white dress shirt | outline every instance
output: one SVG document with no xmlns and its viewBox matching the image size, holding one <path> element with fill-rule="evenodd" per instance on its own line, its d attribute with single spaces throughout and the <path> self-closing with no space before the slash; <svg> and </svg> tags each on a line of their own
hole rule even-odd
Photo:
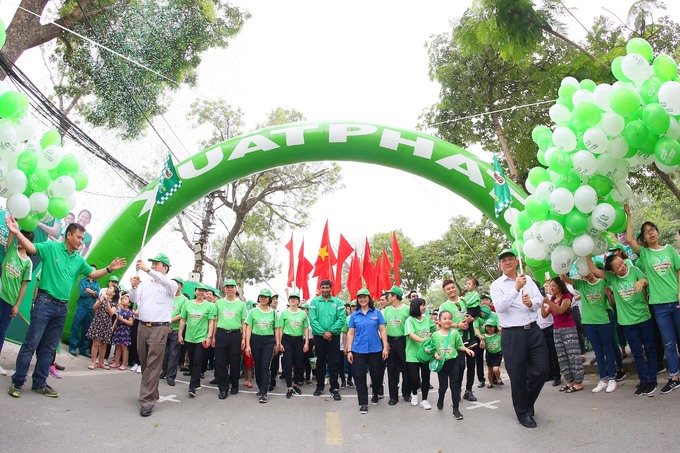
<svg viewBox="0 0 680 453">
<path fill-rule="evenodd" d="M 521 293 L 515 289 L 515 280 L 503 274 L 491 284 L 491 292 L 492 300 L 500 321 L 501 327 L 505 328 L 510 327 L 517 327 L 526 325 L 537 320 L 542 302 L 543 298 L 537 286 L 531 278 L 527 277 L 525 286 L 521 289 L 528 294 L 531 300 L 531 307 L 527 307 L 522 301 Z"/>
<path fill-rule="evenodd" d="M 141 281 L 137 287 L 130 290 L 129 297 L 131 301 L 137 303 L 139 319 L 142 322 L 170 322 L 171 318 L 173 301 L 178 288 L 178 283 L 159 272 L 154 270 L 149 270 L 148 275 L 152 278 Z"/>
</svg>

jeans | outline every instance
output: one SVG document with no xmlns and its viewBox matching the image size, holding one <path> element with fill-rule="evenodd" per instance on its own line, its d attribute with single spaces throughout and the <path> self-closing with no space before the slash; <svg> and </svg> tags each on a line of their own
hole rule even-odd
<svg viewBox="0 0 680 453">
<path fill-rule="evenodd" d="M 0 353 L 3 347 L 6 334 L 9 325 L 11 321 L 10 317 L 13 306 L 4 300 L 0 298 Z"/>
<path fill-rule="evenodd" d="M 657 382 L 656 357 L 656 351 L 654 341 L 653 321 L 651 319 L 637 324 L 623 326 L 625 334 L 634 357 L 639 378 L 641 384 L 645 384 Z"/>
<path fill-rule="evenodd" d="M 88 305 L 78 305 L 73 318 L 70 336 L 69 350 L 74 353 L 78 348 L 81 353 L 88 351 L 89 341 L 86 336 L 87 331 L 93 318 L 93 307 Z"/>
<path fill-rule="evenodd" d="M 601 380 L 606 378 L 615 379 L 617 369 L 615 365 L 614 350 L 611 340 L 612 330 L 610 324 L 582 324 L 595 353 L 599 374 Z"/>
<path fill-rule="evenodd" d="M 623 368 L 622 355 L 617 341 L 617 337 L 619 329 L 621 329 L 621 337 L 623 337 L 625 343 L 625 337 L 623 333 L 622 329 L 618 324 L 615 310 L 608 310 L 608 314 L 610 322 L 610 342 L 611 340 L 614 356 L 614 358 L 617 370 L 621 369 Z"/>
<path fill-rule="evenodd" d="M 653 309 L 658 327 L 662 337 L 670 376 L 677 376 L 680 374 L 678 353 L 677 347 L 678 343 L 678 332 L 680 332 L 680 310 L 678 307 L 678 302 L 656 304 L 650 305 Z"/>
<path fill-rule="evenodd" d="M 22 387 L 25 382 L 32 357 L 35 352 L 37 359 L 34 371 L 32 375 L 33 382 L 32 388 L 45 387 L 49 369 L 54 360 L 55 354 L 66 319 L 67 311 L 67 304 L 53 298 L 43 291 L 39 291 L 31 310 L 31 322 L 28 329 L 25 340 L 21 347 L 16 360 L 16 370 L 12 378 L 15 387 Z"/>
</svg>

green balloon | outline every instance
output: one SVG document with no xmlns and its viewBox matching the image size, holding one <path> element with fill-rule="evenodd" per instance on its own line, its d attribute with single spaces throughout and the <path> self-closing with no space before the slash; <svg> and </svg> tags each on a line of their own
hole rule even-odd
<svg viewBox="0 0 680 453">
<path fill-rule="evenodd" d="M 545 151 L 544 151 L 540 149 L 537 152 L 537 159 L 540 164 L 544 166 L 547 166 L 547 162 L 545 159 Z"/>
<path fill-rule="evenodd" d="M 61 219 L 65 218 L 68 214 L 69 210 L 69 205 L 67 200 L 63 198 L 59 197 L 54 197 L 49 200 L 48 211 L 51 216 L 55 218 Z"/>
<path fill-rule="evenodd" d="M 627 124 L 625 127 L 622 135 L 631 148 L 639 148 L 643 146 L 650 138 L 650 132 L 647 126 L 643 122 L 638 120 L 634 120 Z"/>
<path fill-rule="evenodd" d="M 527 215 L 525 210 L 521 211 L 520 211 L 517 217 L 517 224 L 519 228 L 522 232 L 526 230 L 531 227 L 533 223 L 532 221 Z"/>
<path fill-rule="evenodd" d="M 580 175 L 571 169 L 570 171 L 565 174 L 561 174 L 554 172 L 551 173 L 551 181 L 558 187 L 565 188 L 573 192 L 581 185 Z"/>
<path fill-rule="evenodd" d="M 677 64 L 673 58 L 665 54 L 659 54 L 654 60 L 652 67 L 653 67 L 654 74 L 658 77 L 661 82 L 675 80 L 678 74 L 678 69 Z"/>
<path fill-rule="evenodd" d="M 642 120 L 652 133 L 658 135 L 665 134 L 668 130 L 670 126 L 670 117 L 664 108 L 658 103 L 650 103 L 643 108 L 642 115 Z"/>
<path fill-rule="evenodd" d="M 632 153 L 631 150 L 634 150 L 643 154 L 648 155 L 653 155 L 655 152 L 655 146 L 659 139 L 660 138 L 656 135 L 651 134 L 649 139 L 644 145 L 639 148 L 630 148 L 626 156 L 628 158 L 635 156 L 636 153 Z"/>
<path fill-rule="evenodd" d="M 677 139 L 675 139 L 668 137 L 661 137 L 655 145 L 655 154 L 659 162 L 668 166 L 674 166 L 680 164 L 680 144 Z"/>
<path fill-rule="evenodd" d="M 17 120 L 25 116 L 28 103 L 28 97 L 23 93 L 11 91 L 5 91 L 0 97 L 0 117 Z"/>
<path fill-rule="evenodd" d="M 61 146 L 61 136 L 58 131 L 54 130 L 48 130 L 43 136 L 41 140 L 41 145 L 43 149 L 49 146 L 53 145 L 57 146 Z"/>
<path fill-rule="evenodd" d="M 89 182 L 89 180 L 86 174 L 81 172 L 80 172 L 73 175 L 73 178 L 76 184 L 76 191 L 80 191 L 86 188 Z"/>
<path fill-rule="evenodd" d="M 38 163 L 38 159 L 36 154 L 32 151 L 23 151 L 17 158 L 17 168 L 22 171 L 27 175 L 30 175 L 37 167 Z"/>
<path fill-rule="evenodd" d="M 547 170 L 541 167 L 534 167 L 529 171 L 528 178 L 529 182 L 533 187 L 537 187 L 542 182 L 550 180 L 550 176 Z"/>
<path fill-rule="evenodd" d="M 566 152 L 558 150 L 554 150 L 549 156 L 548 163 L 550 170 L 560 174 L 566 174 L 572 170 L 573 164 L 572 157 Z M 549 180 L 549 174 L 546 171 L 546 176 Z"/>
<path fill-rule="evenodd" d="M 532 269 L 536 267 L 542 267 L 550 264 L 550 262 L 545 260 L 537 260 L 532 258 L 526 257 L 524 259 L 526 265 L 531 267 Z M 535 275 L 539 275 L 541 274 L 537 274 Z"/>
<path fill-rule="evenodd" d="M 646 104 L 658 102 L 658 93 L 660 86 L 661 88 L 662 82 L 657 77 L 653 77 L 646 80 L 642 83 L 640 90 L 640 94 L 642 99 Z"/>
<path fill-rule="evenodd" d="M 642 56 L 649 62 L 651 62 L 653 57 L 653 51 L 651 45 L 645 40 L 642 38 L 637 37 L 630 39 L 626 46 L 626 50 L 627 54 L 638 54 Z"/>
<path fill-rule="evenodd" d="M 561 224 L 564 228 L 566 219 L 566 215 L 554 213 L 555 212 L 551 212 L 546 216 L 545 220 L 554 220 Z"/>
<path fill-rule="evenodd" d="M 1 49 L 4 45 L 6 40 L 6 36 L 5 25 L 3 21 L 1 19 L 0 22 L 0 47 Z"/>
<path fill-rule="evenodd" d="M 593 80 L 587 79 L 583 79 L 579 84 L 581 89 L 584 89 L 593 93 L 597 85 Z"/>
<path fill-rule="evenodd" d="M 72 175 L 78 173 L 80 165 L 76 157 L 72 153 L 64 155 L 56 168 L 57 174 L 61 176 L 66 175 Z"/>
<path fill-rule="evenodd" d="M 624 210 L 623 206 L 619 203 L 610 203 L 614 209 L 615 213 L 615 219 L 612 225 L 607 230 L 611 232 L 617 234 L 625 231 L 627 226 L 627 217 Z"/>
<path fill-rule="evenodd" d="M 640 109 L 641 103 L 641 98 L 635 91 L 625 88 L 620 88 L 613 91 L 610 98 L 610 106 L 613 112 L 625 117 L 635 114 Z"/>
<path fill-rule="evenodd" d="M 601 198 L 606 196 L 610 192 L 612 188 L 612 184 L 610 180 L 606 177 L 602 175 L 596 174 L 591 177 L 588 183 L 596 192 L 597 196 Z"/>
<path fill-rule="evenodd" d="M 547 201 L 544 200 L 533 195 L 531 195 L 526 199 L 525 206 L 525 210 L 527 215 L 531 220 L 535 221 L 539 221 L 545 219 L 549 211 L 550 207 Z"/>
<path fill-rule="evenodd" d="M 552 132 L 547 132 L 549 133 L 544 133 L 539 136 L 537 142 L 537 144 L 541 150 L 545 151 L 554 144 L 552 140 Z"/>
<path fill-rule="evenodd" d="M 578 131 L 583 131 L 599 123 L 603 112 L 594 104 L 585 102 L 573 107 L 571 118 L 574 126 Z"/>
<path fill-rule="evenodd" d="M 36 192 L 41 192 L 47 189 L 52 180 L 48 170 L 41 168 L 36 168 L 32 174 L 28 178 L 29 187 Z"/>
<path fill-rule="evenodd" d="M 579 236 L 585 233 L 588 228 L 588 221 L 587 216 L 576 209 L 575 209 L 566 215 L 565 227 L 569 232 L 575 236 Z"/>
<path fill-rule="evenodd" d="M 627 82 L 631 82 L 631 80 L 626 77 L 623 72 L 621 67 L 623 56 L 618 56 L 612 60 L 611 65 L 611 71 L 615 78 L 620 81 Z"/>
<path fill-rule="evenodd" d="M 552 134 L 552 131 L 546 126 L 540 125 L 535 127 L 534 127 L 531 134 L 532 134 L 532 139 L 534 143 L 538 144 L 538 140 L 540 136 L 546 133 Z"/>
<path fill-rule="evenodd" d="M 572 96 L 577 90 L 577 88 L 569 84 L 561 85 L 558 91 L 558 97 L 562 100 L 570 105 L 573 105 L 572 100 Z"/>
<path fill-rule="evenodd" d="M 18 219 L 17 222 L 21 230 L 28 231 L 32 231 L 36 229 L 39 221 L 37 215 L 30 213 L 22 219 Z"/>
</svg>

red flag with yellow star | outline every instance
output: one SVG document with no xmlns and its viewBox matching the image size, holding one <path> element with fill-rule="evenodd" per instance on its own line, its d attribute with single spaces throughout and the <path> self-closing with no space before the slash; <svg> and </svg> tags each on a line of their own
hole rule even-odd
<svg viewBox="0 0 680 453">
<path fill-rule="evenodd" d="M 328 219 L 325 225 L 319 250 L 316 262 L 315 261 L 313 277 L 318 277 L 318 282 L 325 279 L 333 281 L 334 277 L 333 267 L 336 263 L 337 259 L 331 246 L 329 238 L 328 223 Z"/>
</svg>

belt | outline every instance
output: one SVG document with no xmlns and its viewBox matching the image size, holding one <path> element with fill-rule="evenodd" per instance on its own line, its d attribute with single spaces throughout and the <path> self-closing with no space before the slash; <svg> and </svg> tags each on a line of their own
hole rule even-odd
<svg viewBox="0 0 680 453">
<path fill-rule="evenodd" d="M 61 300 L 54 297 L 45 291 L 39 288 L 38 293 L 41 293 L 50 299 L 60 304 L 67 304 L 68 302 L 68 300 Z"/>
<path fill-rule="evenodd" d="M 147 327 L 170 326 L 169 325 L 171 324 L 168 322 L 148 322 L 140 321 L 140 325 L 141 324 Z"/>
<path fill-rule="evenodd" d="M 506 327 L 502 327 L 503 330 L 528 330 L 532 328 L 532 327 L 536 325 L 536 323 L 535 321 L 528 324 L 521 326 Z"/>
<path fill-rule="evenodd" d="M 241 333 L 241 329 L 233 329 L 231 330 L 220 328 L 217 329 L 227 334 Z"/>
</svg>

